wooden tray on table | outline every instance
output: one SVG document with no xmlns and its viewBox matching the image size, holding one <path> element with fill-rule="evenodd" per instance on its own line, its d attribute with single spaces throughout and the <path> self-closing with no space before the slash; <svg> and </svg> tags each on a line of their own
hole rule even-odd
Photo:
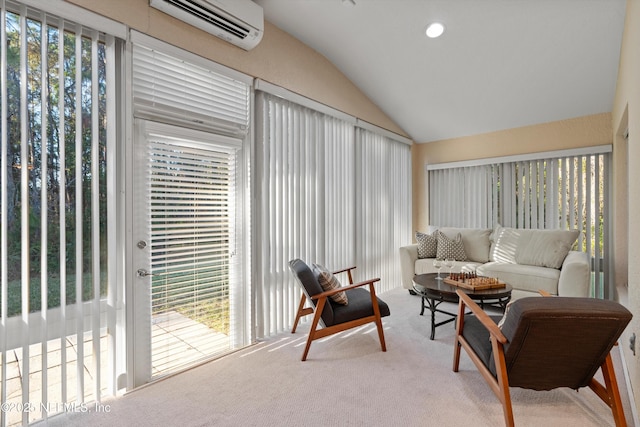
<svg viewBox="0 0 640 427">
<path fill-rule="evenodd" d="M 449 276 L 444 278 L 444 282 L 451 285 L 467 289 L 476 290 L 495 289 L 502 288 L 506 287 L 506 283 L 501 281 L 496 278 L 481 276 L 477 276 L 470 278 L 456 278 L 454 279 Z"/>
</svg>

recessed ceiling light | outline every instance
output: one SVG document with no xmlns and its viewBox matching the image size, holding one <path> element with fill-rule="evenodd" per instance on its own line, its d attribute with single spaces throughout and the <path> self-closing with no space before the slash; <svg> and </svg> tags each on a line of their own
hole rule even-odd
<svg viewBox="0 0 640 427">
<path fill-rule="evenodd" d="M 426 31 L 426 35 L 431 38 L 436 38 L 442 35 L 444 31 L 444 25 L 438 22 L 434 22 L 427 27 Z"/>
</svg>

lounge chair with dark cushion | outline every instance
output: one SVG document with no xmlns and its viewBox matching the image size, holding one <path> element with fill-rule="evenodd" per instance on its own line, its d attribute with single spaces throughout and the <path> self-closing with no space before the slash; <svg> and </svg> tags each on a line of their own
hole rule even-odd
<svg viewBox="0 0 640 427">
<path fill-rule="evenodd" d="M 388 304 L 376 297 L 374 283 L 381 279 L 377 278 L 354 284 L 352 282 L 351 271 L 354 267 L 337 272 L 333 274 L 348 272 L 350 284 L 334 290 L 324 291 L 320 284 L 316 275 L 306 263 L 298 258 L 289 262 L 290 269 L 301 287 L 303 292 L 292 330 L 294 334 L 300 318 L 309 314 L 314 314 L 307 341 L 301 361 L 305 361 L 312 341 L 352 328 L 372 322 L 376 324 L 382 351 L 386 351 L 386 347 L 381 318 L 390 315 Z M 330 296 L 345 291 L 349 303 L 343 305 L 335 302 Z M 306 300 L 310 302 L 310 307 L 305 307 Z M 368 286 L 368 291 L 361 287 Z"/>
<path fill-rule="evenodd" d="M 528 297 L 517 300 L 512 303 L 500 329 L 497 324 L 501 317 L 490 316 L 486 313 L 462 291 L 458 290 L 459 306 L 454 348 L 453 369 L 456 373 L 459 367 L 460 349 L 464 348 L 493 391 L 502 403 L 506 426 L 514 426 L 509 387 L 517 387 L 536 390 L 548 390 L 565 387 L 577 390 L 588 385 L 611 409 L 617 426 L 625 426 L 626 422 L 610 352 L 633 316 L 625 307 L 613 301 L 589 298 L 565 297 Z M 604 386 L 593 377 L 600 367 L 605 382 Z M 467 309 L 474 315 L 465 315 Z"/>
</svg>

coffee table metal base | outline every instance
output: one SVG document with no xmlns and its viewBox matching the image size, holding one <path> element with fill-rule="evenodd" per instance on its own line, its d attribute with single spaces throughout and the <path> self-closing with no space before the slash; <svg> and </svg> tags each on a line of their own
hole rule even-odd
<svg viewBox="0 0 640 427">
<path fill-rule="evenodd" d="M 457 288 L 453 286 L 435 280 L 435 274 L 415 275 L 413 287 L 415 292 L 422 297 L 421 310 L 420 315 L 423 315 L 426 307 L 431 311 L 431 328 L 430 339 L 434 340 L 436 327 L 453 322 L 457 317 L 457 313 L 453 313 L 439 308 L 441 303 L 445 302 L 458 303 L 458 297 L 455 292 Z M 511 298 L 511 286 L 507 285 L 504 289 L 495 289 L 475 292 L 471 291 L 467 293 L 473 300 L 477 301 L 482 308 L 486 306 L 491 307 L 497 307 L 503 311 Z M 436 313 L 441 313 L 451 317 L 436 323 Z"/>
<path fill-rule="evenodd" d="M 422 316 L 424 312 L 425 307 L 428 307 L 431 313 L 431 328 L 430 339 L 434 341 L 436 327 L 453 322 L 457 317 L 457 313 L 453 313 L 437 308 L 441 303 L 445 301 L 444 299 L 436 299 L 436 298 L 424 295 L 421 295 L 422 301 L 422 306 L 420 314 Z M 435 318 L 436 312 L 451 316 L 451 317 L 445 320 L 436 323 Z M 458 302 L 456 301 L 447 301 L 448 302 Z M 426 301 L 427 305 L 424 305 Z"/>
</svg>

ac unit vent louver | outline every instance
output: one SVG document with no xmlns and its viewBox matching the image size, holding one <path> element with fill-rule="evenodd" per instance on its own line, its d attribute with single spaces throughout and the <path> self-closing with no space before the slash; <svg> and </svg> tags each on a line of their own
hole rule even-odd
<svg viewBox="0 0 640 427">
<path fill-rule="evenodd" d="M 218 0 L 150 0 L 150 6 L 160 10 L 191 25 L 195 26 L 244 49 L 249 50 L 256 46 L 262 38 L 264 26 L 263 10 L 260 6 L 249 0 L 229 0 L 225 2 Z"/>
</svg>

